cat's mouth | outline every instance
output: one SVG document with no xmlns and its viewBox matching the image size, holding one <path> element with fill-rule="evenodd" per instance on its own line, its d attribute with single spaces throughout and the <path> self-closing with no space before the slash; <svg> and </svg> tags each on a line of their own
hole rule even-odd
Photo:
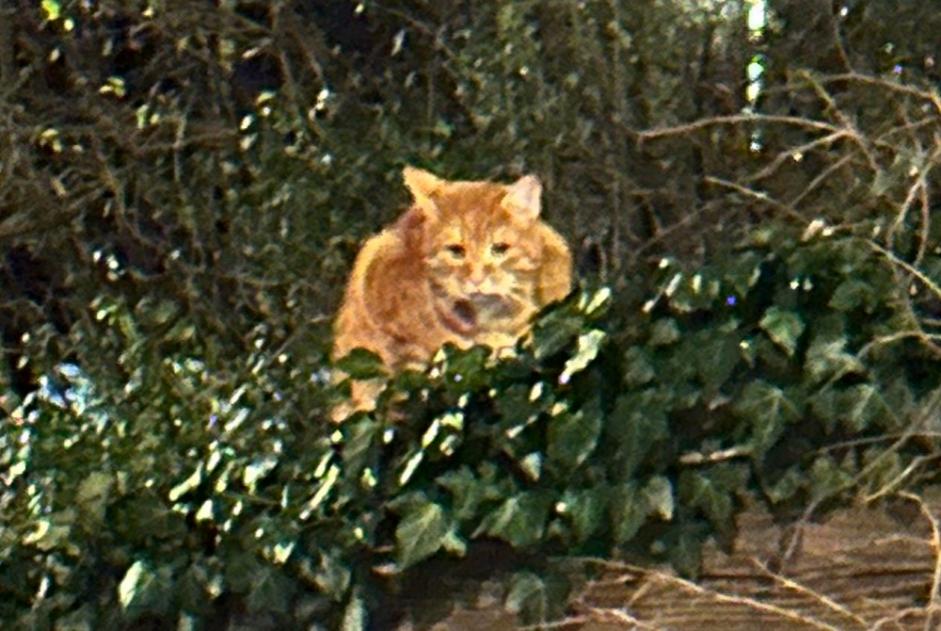
<svg viewBox="0 0 941 631">
<path fill-rule="evenodd" d="M 511 297 L 506 295 L 493 293 L 476 293 L 467 296 L 467 300 L 475 311 L 479 320 L 486 321 L 497 320 L 513 316 L 517 310 L 515 302 Z"/>
<path fill-rule="evenodd" d="M 469 299 L 460 299 L 455 301 L 452 310 L 460 324 L 462 329 L 469 330 L 474 328 L 477 324 L 477 313 L 476 309 Z"/>
<path fill-rule="evenodd" d="M 514 316 L 516 310 L 512 301 L 503 296 L 492 294 L 476 293 L 459 298 L 453 298 L 449 300 L 450 308 L 441 313 L 448 327 L 463 335 L 470 335 L 491 322 Z"/>
</svg>

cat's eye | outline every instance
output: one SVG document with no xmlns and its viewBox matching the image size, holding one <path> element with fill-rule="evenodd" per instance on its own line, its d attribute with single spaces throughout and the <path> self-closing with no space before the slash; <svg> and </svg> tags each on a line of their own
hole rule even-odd
<svg viewBox="0 0 941 631">
<path fill-rule="evenodd" d="M 465 249 L 463 245 L 457 244 L 449 244 L 445 246 L 445 250 L 453 256 L 459 258 L 463 258 L 465 254 Z"/>
<path fill-rule="evenodd" d="M 491 245 L 491 252 L 496 255 L 502 255 L 506 254 L 510 247 L 508 243 L 502 242 L 498 242 Z"/>
</svg>

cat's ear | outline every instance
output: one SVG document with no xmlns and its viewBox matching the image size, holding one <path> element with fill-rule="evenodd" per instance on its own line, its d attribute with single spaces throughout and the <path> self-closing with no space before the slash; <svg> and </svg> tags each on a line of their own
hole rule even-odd
<svg viewBox="0 0 941 631">
<path fill-rule="evenodd" d="M 541 212 L 541 200 L 542 186 L 538 178 L 532 175 L 522 177 L 513 184 L 506 186 L 506 194 L 502 201 L 502 206 L 515 216 L 526 221 L 532 221 L 538 218 Z"/>
<path fill-rule="evenodd" d="M 443 185 L 443 181 L 432 173 L 421 169 L 410 166 L 406 166 L 403 170 L 403 175 L 404 183 L 411 193 L 417 206 L 426 214 L 433 215 L 437 213 L 437 207 L 430 196 Z"/>
</svg>

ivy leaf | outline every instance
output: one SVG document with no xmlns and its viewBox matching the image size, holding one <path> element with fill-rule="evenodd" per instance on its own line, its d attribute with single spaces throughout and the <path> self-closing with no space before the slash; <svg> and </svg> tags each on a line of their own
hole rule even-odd
<svg viewBox="0 0 941 631">
<path fill-rule="evenodd" d="M 733 406 L 733 411 L 746 422 L 751 431 L 751 442 L 753 457 L 758 461 L 775 444 L 782 434 L 787 423 L 798 419 L 801 415 L 801 408 L 794 402 L 779 388 L 761 380 L 757 380 L 749 383 Z"/>
<path fill-rule="evenodd" d="M 596 447 L 602 426 L 602 415 L 597 400 L 593 400 L 574 413 L 564 412 L 550 419 L 548 425 L 548 438 L 547 453 L 550 461 L 558 465 L 564 470 L 575 469 L 584 462 Z"/>
<path fill-rule="evenodd" d="M 418 392 L 425 388 L 429 387 L 430 381 L 428 372 L 410 369 L 404 369 L 394 374 L 391 379 L 389 385 L 389 389 L 397 393 L 413 393 Z"/>
<path fill-rule="evenodd" d="M 865 372 L 865 368 L 857 357 L 845 351 L 846 340 L 843 336 L 836 338 L 823 338 L 815 339 L 808 348 L 804 368 L 804 373 L 809 376 L 810 384 L 817 384 L 825 380 L 830 380 L 834 381 L 848 374 L 860 374 Z"/>
<path fill-rule="evenodd" d="M 535 387 L 525 384 L 515 384 L 503 390 L 495 400 L 495 404 L 502 420 L 501 426 L 507 428 L 515 426 L 526 422 L 533 414 L 537 414 L 545 409 L 548 404 L 554 400 L 551 390 L 542 381 Z"/>
<path fill-rule="evenodd" d="M 138 560 L 133 563 L 125 573 L 118 586 L 118 599 L 124 611 L 132 618 L 145 613 L 160 613 L 169 609 L 172 581 L 170 568 L 162 567 L 155 571 L 148 563 Z"/>
<path fill-rule="evenodd" d="M 579 311 L 595 320 L 599 319 L 606 314 L 611 306 L 611 302 L 612 290 L 606 286 L 602 286 L 593 292 L 585 291 L 579 296 L 578 305 Z"/>
<path fill-rule="evenodd" d="M 467 549 L 467 542 L 453 529 L 447 533 L 442 542 L 442 548 L 451 555 L 461 557 L 465 556 Z"/>
<path fill-rule="evenodd" d="M 177 316 L 180 310 L 180 306 L 177 302 L 170 300 L 162 300 L 158 302 L 156 299 L 150 296 L 146 296 L 139 301 L 135 308 L 136 314 L 144 324 L 151 326 L 161 326 L 169 322 Z"/>
<path fill-rule="evenodd" d="M 626 384 L 630 386 L 641 386 L 651 381 L 657 376 L 649 353 L 641 347 L 635 346 L 628 349 L 624 354 L 624 374 L 623 378 Z"/>
<path fill-rule="evenodd" d="M 374 447 L 377 443 L 382 425 L 368 416 L 353 422 L 345 422 L 342 428 L 344 435 L 342 457 L 345 467 L 344 475 L 351 479 L 355 479 L 370 462 Z"/>
<path fill-rule="evenodd" d="M 800 467 L 795 466 L 790 468 L 771 485 L 766 488 L 765 491 L 768 498 L 773 504 L 778 504 L 794 497 L 799 490 L 804 487 L 806 481 Z"/>
<path fill-rule="evenodd" d="M 887 406 L 878 389 L 870 383 L 866 383 L 853 386 L 847 389 L 841 398 L 845 401 L 844 425 L 852 432 L 859 433 L 870 427 L 873 422 L 892 416 L 892 412 Z M 884 423 L 884 425 L 894 425 L 894 423 Z"/>
<path fill-rule="evenodd" d="M 652 328 L 649 343 L 652 346 L 667 346 L 679 340 L 681 336 L 679 328 L 674 318 L 661 318 L 654 322 Z"/>
<path fill-rule="evenodd" d="M 423 491 L 412 491 L 410 492 L 400 493 L 389 499 L 384 505 L 385 509 L 400 516 L 404 516 L 405 514 L 419 510 L 431 501 Z"/>
<path fill-rule="evenodd" d="M 863 305 L 867 312 L 871 312 L 873 306 L 876 302 L 873 287 L 870 281 L 857 278 L 849 278 L 840 284 L 831 296 L 828 306 L 838 311 L 847 312 L 854 310 Z"/>
<path fill-rule="evenodd" d="M 250 612 L 272 612 L 282 614 L 287 613 L 291 597 L 294 590 L 294 584 L 283 575 L 280 570 L 263 564 L 253 578 L 251 588 L 245 598 L 245 604 Z"/>
<path fill-rule="evenodd" d="M 792 356 L 796 349 L 799 339 L 805 328 L 804 322 L 797 313 L 772 306 L 765 313 L 759 324 L 772 340 L 786 352 L 788 356 Z"/>
<path fill-rule="evenodd" d="M 337 602 L 341 600 L 349 588 L 352 574 L 350 568 L 343 561 L 338 550 L 321 552 L 319 565 L 313 575 L 314 582 L 319 590 Z"/>
<path fill-rule="evenodd" d="M 484 483 L 478 480 L 470 469 L 465 465 L 456 470 L 449 471 L 437 478 L 437 483 L 452 494 L 451 506 L 455 519 L 462 522 L 468 521 L 474 517 L 481 502 L 485 499 L 484 488 Z"/>
<path fill-rule="evenodd" d="M 607 435 L 618 447 L 618 457 L 613 461 L 617 469 L 617 477 L 625 481 L 632 477 L 647 455 L 654 444 L 666 438 L 668 434 L 668 422 L 662 406 L 651 404 L 652 394 L 648 392 L 621 395 L 617 400 L 614 408 L 609 417 L 607 425 Z"/>
<path fill-rule="evenodd" d="M 820 456 L 814 461 L 810 472 L 812 497 L 817 502 L 834 496 L 852 484 L 853 475 L 828 456 Z"/>
<path fill-rule="evenodd" d="M 562 496 L 562 501 L 567 508 L 566 514 L 571 520 L 575 537 L 577 543 L 582 544 L 589 540 L 600 528 L 603 521 L 608 501 L 608 493 L 606 488 L 589 488 L 576 490 L 567 490 Z"/>
<path fill-rule="evenodd" d="M 675 506 L 672 483 L 665 476 L 652 476 L 644 488 L 643 493 L 648 509 L 648 514 L 658 516 L 664 521 L 671 521 L 673 516 Z"/>
<path fill-rule="evenodd" d="M 761 270 L 762 258 L 755 252 L 747 251 L 736 257 L 729 257 L 728 265 L 723 274 L 724 280 L 731 285 L 736 293 L 736 297 L 739 301 L 745 298 L 761 277 Z"/>
<path fill-rule="evenodd" d="M 518 572 L 511 577 L 504 605 L 508 612 L 515 615 L 521 615 L 523 611 L 527 612 L 526 618 L 544 622 L 549 609 L 549 600 L 544 581 L 534 573 L 528 572 Z"/>
<path fill-rule="evenodd" d="M 212 606 L 213 595 L 207 588 L 209 581 L 209 575 L 205 566 L 199 561 L 194 561 L 182 572 L 176 580 L 176 593 L 179 600 L 179 607 L 188 612 L 203 614 L 209 614 Z"/>
<path fill-rule="evenodd" d="M 533 545 L 542 541 L 552 499 L 550 494 L 533 491 L 521 493 L 508 498 L 482 520 L 480 525 L 473 534 L 475 538 L 483 534 L 501 539 L 518 548 Z"/>
<path fill-rule="evenodd" d="M 701 509 L 706 516 L 717 528 L 726 526 L 731 515 L 733 506 L 732 499 L 727 491 L 717 486 L 705 475 L 699 472 L 689 471 L 684 471 L 679 480 L 679 493 L 680 501 L 691 507 Z"/>
<path fill-rule="evenodd" d="M 609 505 L 613 542 L 619 546 L 631 540 L 639 531 L 644 524 L 649 513 L 649 507 L 645 497 L 640 494 L 635 483 L 631 482 L 618 485 L 612 489 Z"/>
<path fill-rule="evenodd" d="M 913 409 L 916 400 L 915 395 L 905 376 L 899 376 L 890 382 L 888 386 L 881 388 L 880 392 L 889 413 L 884 418 L 884 425 L 887 430 L 894 431 L 903 429 L 898 423 L 904 421 L 904 411 Z"/>
<path fill-rule="evenodd" d="M 92 529 L 104 521 L 106 507 L 115 478 L 110 474 L 102 472 L 92 472 L 79 483 L 76 501 L 86 518 L 90 520 Z"/>
<path fill-rule="evenodd" d="M 154 579 L 154 575 L 149 565 L 139 560 L 133 563 L 128 569 L 118 586 L 118 596 L 121 606 L 126 610 L 130 608 Z"/>
<path fill-rule="evenodd" d="M 244 552 L 235 552 L 229 556 L 228 561 L 224 568 L 224 576 L 227 587 L 233 592 L 240 594 L 248 592 L 251 588 L 255 576 L 260 573 L 261 563 L 251 554 Z"/>
<path fill-rule="evenodd" d="M 730 377 L 741 358 L 741 353 L 739 349 L 739 339 L 736 335 L 719 331 L 707 331 L 692 337 L 688 357 L 695 363 L 700 380 L 711 391 L 717 391 Z"/>
<path fill-rule="evenodd" d="M 406 513 L 397 526 L 395 534 L 397 563 L 400 569 L 405 569 L 435 554 L 442 546 L 451 529 L 451 524 L 444 510 L 440 505 L 430 501 Z"/>
<path fill-rule="evenodd" d="M 528 625 L 538 625 L 561 617 L 568 602 L 569 585 L 562 576 L 551 574 L 543 577 L 527 571 L 522 571 L 514 574 L 510 579 L 504 604 L 506 611 L 519 617 L 521 623 Z"/>
<path fill-rule="evenodd" d="M 350 378 L 363 380 L 385 376 L 387 374 L 381 358 L 375 353 L 362 348 L 356 348 L 342 358 L 335 362 L 335 367 L 340 370 L 346 373 Z"/>
<path fill-rule="evenodd" d="M 572 340 L 580 333 L 584 322 L 584 318 L 571 315 L 567 309 L 562 308 L 552 311 L 536 323 L 533 332 L 533 341 L 535 356 L 538 361 L 554 355 L 570 344 Z"/>
<path fill-rule="evenodd" d="M 486 385 L 489 375 L 486 364 L 491 352 L 486 348 L 479 345 L 466 350 L 450 348 L 447 359 L 445 376 L 449 385 L 462 391 L 471 391 Z"/>
<path fill-rule="evenodd" d="M 116 512 L 120 518 L 115 526 L 120 535 L 129 541 L 143 544 L 143 542 L 152 537 L 169 540 L 176 540 L 185 536 L 187 531 L 186 523 L 180 514 L 171 510 L 164 502 L 160 501 L 152 495 L 141 493 L 135 496 L 129 496 L 126 502 L 118 503 Z"/>
<path fill-rule="evenodd" d="M 698 576 L 702 563 L 702 546 L 705 536 L 704 528 L 693 525 L 682 530 L 673 542 L 668 546 L 670 562 L 680 575 L 694 578 Z"/>
<path fill-rule="evenodd" d="M 827 434 L 831 434 L 835 429 L 844 414 L 842 393 L 832 386 L 826 386 L 808 398 L 809 408 L 813 415 L 823 422 L 824 428 Z"/>
<path fill-rule="evenodd" d="M 585 369 L 597 356 L 602 343 L 606 337 L 605 333 L 598 329 L 594 329 L 586 333 L 579 335 L 577 342 L 577 349 L 575 354 L 566 361 L 564 368 L 557 381 L 563 385 L 568 383 L 573 375 Z"/>
<path fill-rule="evenodd" d="M 342 631 L 366 631 L 367 627 L 367 610 L 358 589 L 354 591 L 345 609 L 340 629 Z"/>
<path fill-rule="evenodd" d="M 747 470 L 740 467 L 718 465 L 704 471 L 696 470 L 686 470 L 681 474 L 678 484 L 678 497 L 685 506 L 700 509 L 716 529 L 727 541 L 731 541 L 734 528 L 733 517 L 734 502 L 732 493 L 746 485 L 748 474 Z"/>
</svg>

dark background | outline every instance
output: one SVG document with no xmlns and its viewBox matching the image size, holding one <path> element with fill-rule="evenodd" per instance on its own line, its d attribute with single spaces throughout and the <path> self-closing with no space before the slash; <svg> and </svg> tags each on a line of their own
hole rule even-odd
<svg viewBox="0 0 941 631">
<path fill-rule="evenodd" d="M 753 125 L 735 123 L 643 142 L 637 133 L 707 117 L 739 114 L 747 104 L 745 67 L 756 55 L 765 69 L 757 110 L 764 114 L 833 116 L 813 90 L 790 91 L 800 72 L 875 75 L 931 87 L 937 80 L 939 13 L 927 2 L 780 0 L 769 2 L 768 25 L 760 34 L 748 35 L 746 2 L 563 1 L 453 2 L 390 1 L 357 3 L 339 1 L 166 3 L 62 2 L 54 21 L 36 2 L 6 2 L 0 16 L 0 323 L 4 338 L 0 377 L 23 392 L 54 362 L 69 356 L 92 371 L 112 371 L 121 349 L 100 330 L 95 311 L 116 301 L 142 314 L 163 303 L 194 328 L 193 338 L 221 363 L 246 354 L 253 328 L 262 325 L 279 344 L 302 335 L 308 351 L 322 352 L 345 275 L 362 238 L 392 219 L 407 200 L 398 175 L 402 164 L 418 164 L 453 178 L 506 178 L 532 171 L 546 183 L 546 215 L 578 250 L 581 275 L 597 275 L 621 292 L 636 286 L 650 263 L 667 254 L 696 264 L 723 255 L 737 229 L 769 211 L 713 181 L 737 182 L 776 156 L 775 147 L 806 142 L 809 130 L 788 126 L 763 131 L 761 151 L 748 150 Z M 868 126 L 899 122 L 883 96 L 861 93 L 845 79 L 826 85 Z M 761 187 L 778 195 L 803 189 L 828 159 L 824 152 L 774 173 Z M 143 322 L 144 342 L 158 355 L 176 343 Z M 843 198 L 873 173 L 849 172 L 834 187 Z M 812 219 L 813 195 L 797 211 Z"/>
</svg>

